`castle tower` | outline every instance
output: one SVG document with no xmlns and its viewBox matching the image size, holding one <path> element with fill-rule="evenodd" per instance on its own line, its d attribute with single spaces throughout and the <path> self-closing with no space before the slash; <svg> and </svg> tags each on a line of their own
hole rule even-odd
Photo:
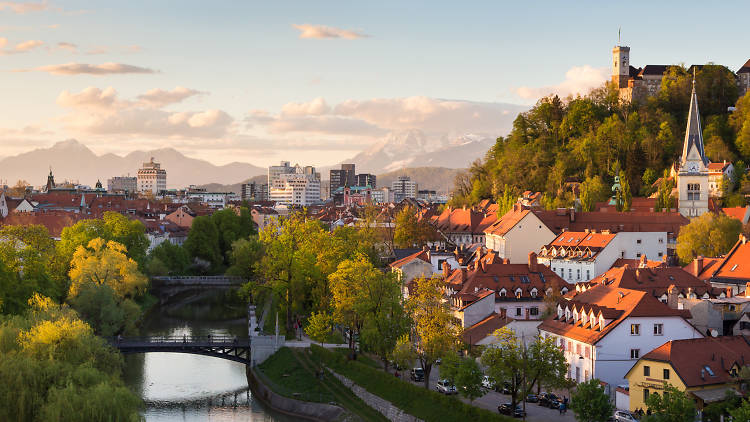
<svg viewBox="0 0 750 422">
<path fill-rule="evenodd" d="M 48 192 L 49 192 L 56 187 L 54 180 L 54 177 L 50 166 L 50 171 L 47 179 L 46 190 Z"/>
<path fill-rule="evenodd" d="M 708 183 L 708 166 L 709 162 L 705 155 L 704 150 L 697 97 L 695 89 L 695 75 L 694 77 L 689 112 L 682 154 L 679 164 L 678 180 L 679 212 L 686 217 L 696 217 L 708 211 L 709 188 Z"/>
<path fill-rule="evenodd" d="M 630 65 L 629 61 L 630 47 L 624 46 L 615 46 L 612 51 L 613 55 L 612 81 L 617 88 L 628 88 L 629 71 Z"/>
</svg>

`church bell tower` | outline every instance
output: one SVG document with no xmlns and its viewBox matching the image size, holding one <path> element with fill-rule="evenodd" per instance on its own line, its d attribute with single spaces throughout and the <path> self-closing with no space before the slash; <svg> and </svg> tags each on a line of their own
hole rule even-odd
<svg viewBox="0 0 750 422">
<path fill-rule="evenodd" d="M 709 185 L 708 166 L 709 162 L 705 155 L 700 122 L 700 117 L 695 86 L 695 76 L 694 74 L 690 106 L 682 154 L 679 164 L 678 182 L 679 212 L 683 215 L 690 218 L 699 216 L 708 211 Z"/>
</svg>

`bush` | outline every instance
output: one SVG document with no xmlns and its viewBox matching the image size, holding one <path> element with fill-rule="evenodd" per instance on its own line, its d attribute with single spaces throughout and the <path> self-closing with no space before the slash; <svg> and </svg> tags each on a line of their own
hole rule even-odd
<svg viewBox="0 0 750 422">
<path fill-rule="evenodd" d="M 466 404 L 458 399 L 442 395 L 436 392 L 403 381 L 386 372 L 371 367 L 365 364 L 355 361 L 348 361 L 345 356 L 311 344 L 312 358 L 324 364 L 338 373 L 348 378 L 371 393 L 383 398 L 404 411 L 426 421 L 456 422 L 475 421 L 479 422 L 500 421 L 511 421 L 511 419 L 495 413 Z"/>
</svg>

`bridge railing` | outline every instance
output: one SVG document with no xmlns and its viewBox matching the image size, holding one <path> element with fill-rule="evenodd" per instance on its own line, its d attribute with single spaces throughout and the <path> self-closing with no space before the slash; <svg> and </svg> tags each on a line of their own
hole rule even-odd
<svg viewBox="0 0 750 422">
<path fill-rule="evenodd" d="M 160 346 L 175 346 L 179 345 L 200 346 L 250 346 L 250 338 L 227 335 L 219 335 L 189 336 L 159 336 L 137 337 L 111 337 L 107 340 L 116 347 Z"/>
<path fill-rule="evenodd" d="M 180 281 L 184 280 L 197 281 L 224 281 L 241 283 L 247 281 L 247 280 L 242 277 L 236 276 L 226 276 L 221 275 L 217 276 L 161 276 L 151 277 L 155 280 L 166 281 Z"/>
</svg>

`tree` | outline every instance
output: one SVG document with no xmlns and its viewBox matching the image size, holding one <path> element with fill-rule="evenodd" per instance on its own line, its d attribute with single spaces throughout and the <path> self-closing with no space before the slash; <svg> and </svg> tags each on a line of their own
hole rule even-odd
<svg viewBox="0 0 750 422">
<path fill-rule="evenodd" d="M 307 320 L 307 326 L 305 329 L 306 334 L 313 340 L 320 342 L 322 347 L 324 342 L 328 340 L 331 334 L 332 328 L 332 319 L 330 315 L 320 312 L 312 314 Z"/>
<path fill-rule="evenodd" d="M 397 246 L 402 248 L 415 247 L 423 247 L 427 242 L 436 238 L 434 229 L 426 220 L 418 218 L 416 210 L 410 206 L 406 206 L 396 215 L 395 225 L 394 242 Z"/>
<path fill-rule="evenodd" d="M 141 313 L 140 307 L 131 299 L 119 297 L 108 284 L 96 284 L 92 282 L 88 282 L 81 285 L 77 296 L 70 299 L 71 306 L 77 311 L 85 321 L 93 327 L 96 334 L 108 337 L 123 333 L 131 335 L 137 333 L 136 322 L 139 318 Z"/>
<path fill-rule="evenodd" d="M 672 196 L 672 192 L 674 188 L 675 184 L 674 179 L 669 178 L 669 174 L 667 170 L 665 170 L 662 178 L 658 188 L 657 199 L 655 206 L 655 211 L 668 211 L 674 207 L 674 199 Z"/>
<path fill-rule="evenodd" d="M 234 209 L 228 208 L 214 212 L 210 218 L 217 230 L 219 248 L 223 261 L 223 265 L 229 265 L 231 260 L 230 254 L 233 244 L 236 240 L 248 238 L 251 234 L 255 233 L 254 224 L 249 210 L 245 207 L 241 207 L 238 214 Z"/>
<path fill-rule="evenodd" d="M 610 402 L 609 398 L 598 379 L 594 378 L 578 384 L 574 393 L 572 394 L 570 407 L 575 414 L 577 420 L 581 422 L 607 422 L 613 413 L 614 407 Z"/>
<path fill-rule="evenodd" d="M 79 246 L 87 246 L 92 239 L 100 238 L 106 241 L 114 241 L 125 246 L 128 252 L 128 256 L 140 264 L 144 263 L 149 242 L 145 234 L 145 226 L 139 220 L 131 220 L 119 213 L 107 211 L 101 219 L 89 219 L 80 221 L 72 226 L 64 228 L 61 234 L 61 240 L 56 244 L 58 253 L 65 263 L 69 263 L 74 253 Z"/>
<path fill-rule="evenodd" d="M 443 359 L 441 367 L 441 377 L 449 380 L 456 388 L 458 392 L 472 402 L 477 398 L 486 394 L 482 388 L 483 373 L 476 361 L 472 358 L 459 358 L 456 353 L 448 353 Z"/>
<path fill-rule="evenodd" d="M 236 240 L 232 245 L 232 248 L 229 254 L 231 266 L 225 271 L 229 275 L 238 276 L 249 279 L 255 276 L 257 269 L 257 265 L 262 253 L 262 246 L 256 236 L 249 236 L 248 238 Z"/>
<path fill-rule="evenodd" d="M 367 286 L 376 284 L 378 278 L 382 277 L 382 273 L 375 269 L 365 257 L 361 256 L 351 260 L 346 260 L 340 263 L 336 272 L 329 276 L 330 286 L 333 298 L 333 317 L 335 322 L 346 328 L 348 335 L 348 341 L 351 359 L 355 358 L 355 337 L 359 336 L 360 330 L 368 313 Z"/>
<path fill-rule="evenodd" d="M 14 186 L 8 189 L 8 194 L 12 197 L 19 198 L 23 198 L 26 194 L 27 188 L 29 188 L 32 186 L 25 180 L 19 179 Z"/>
<path fill-rule="evenodd" d="M 643 418 L 644 422 L 680 422 L 694 420 L 696 412 L 694 401 L 684 392 L 669 384 L 665 383 L 663 394 L 654 393 L 650 394 L 646 400 L 646 404 L 651 413 Z"/>
<path fill-rule="evenodd" d="M 219 272 L 223 264 L 223 259 L 219 241 L 219 231 L 210 216 L 198 216 L 193 221 L 187 238 L 184 244 L 186 250 L 193 259 L 197 259 L 205 261 L 209 266 L 208 271 L 213 272 Z"/>
<path fill-rule="evenodd" d="M 497 218 L 500 218 L 513 208 L 514 205 L 517 201 L 518 196 L 513 188 L 508 186 L 508 184 L 505 184 L 502 194 L 498 199 L 497 204 L 498 202 Z"/>
<path fill-rule="evenodd" d="M 598 175 L 593 177 L 588 178 L 582 183 L 581 188 L 580 203 L 581 201 L 581 211 L 588 212 L 593 211 L 596 203 L 606 201 L 609 197 L 609 190 L 602 180 L 601 176 Z"/>
<path fill-rule="evenodd" d="M 410 321 L 400 301 L 401 295 L 400 284 L 391 272 L 384 276 L 380 288 L 372 290 L 370 300 L 372 304 L 379 302 L 377 306 L 372 306 L 361 330 L 361 340 L 366 348 L 380 357 L 386 370 L 388 369 L 389 358 L 397 344 L 399 338 L 408 333 Z"/>
<path fill-rule="evenodd" d="M 412 338 L 414 351 L 425 373 L 425 379 L 424 384 L 425 388 L 429 388 L 429 379 L 432 367 L 437 359 L 445 355 L 456 348 L 458 341 L 458 328 L 453 324 L 451 312 L 443 301 L 441 292 L 442 280 L 436 276 L 429 278 L 418 278 L 414 280 L 415 287 L 406 304 L 406 309 L 412 320 Z"/>
<path fill-rule="evenodd" d="M 729 413 L 733 419 L 733 420 L 738 421 L 746 421 L 750 420 L 750 401 L 746 400 L 742 400 L 741 405 L 735 409 L 729 410 Z"/>
<path fill-rule="evenodd" d="M 533 391 L 535 385 L 543 384 L 552 387 L 562 386 L 565 382 L 565 377 L 567 373 L 567 366 L 563 353 L 555 346 L 553 338 L 544 339 L 537 337 L 527 346 L 523 341 L 516 336 L 515 332 L 504 326 L 493 334 L 496 340 L 493 344 L 484 351 L 481 358 L 482 363 L 487 367 L 487 373 L 498 382 L 507 382 L 510 392 L 512 404 L 514 407 L 520 397 L 524 397 Z"/>
<path fill-rule="evenodd" d="M 69 273 L 71 284 L 68 294 L 68 298 L 75 298 L 79 293 L 83 285 L 87 283 L 93 283 L 99 285 L 109 285 L 119 298 L 133 298 L 143 293 L 148 285 L 148 279 L 141 274 L 135 261 L 127 256 L 127 250 L 124 245 L 113 241 L 106 242 L 100 238 L 95 238 L 89 242 L 86 247 L 79 246 L 75 252 L 71 261 L 71 268 Z"/>
<path fill-rule="evenodd" d="M 629 182 L 624 172 L 621 172 L 620 181 L 621 179 L 621 207 L 620 211 L 627 212 L 631 210 L 632 199 L 632 195 Z"/>
<path fill-rule="evenodd" d="M 187 275 L 190 265 L 190 256 L 185 248 L 168 241 L 164 241 L 150 251 L 149 258 L 149 264 L 147 264 L 148 273 L 152 275 Z M 163 274 L 156 274 L 150 269 L 152 265 L 157 265 L 152 269 L 165 273 Z M 156 260 L 159 264 L 151 264 Z"/>
<path fill-rule="evenodd" d="M 689 224 L 682 227 L 677 239 L 677 254 L 684 266 L 698 256 L 717 257 L 728 252 L 737 241 L 739 235 L 742 231 L 742 223 L 738 220 L 723 214 L 715 214 L 709 212 L 691 220 Z"/>
</svg>

